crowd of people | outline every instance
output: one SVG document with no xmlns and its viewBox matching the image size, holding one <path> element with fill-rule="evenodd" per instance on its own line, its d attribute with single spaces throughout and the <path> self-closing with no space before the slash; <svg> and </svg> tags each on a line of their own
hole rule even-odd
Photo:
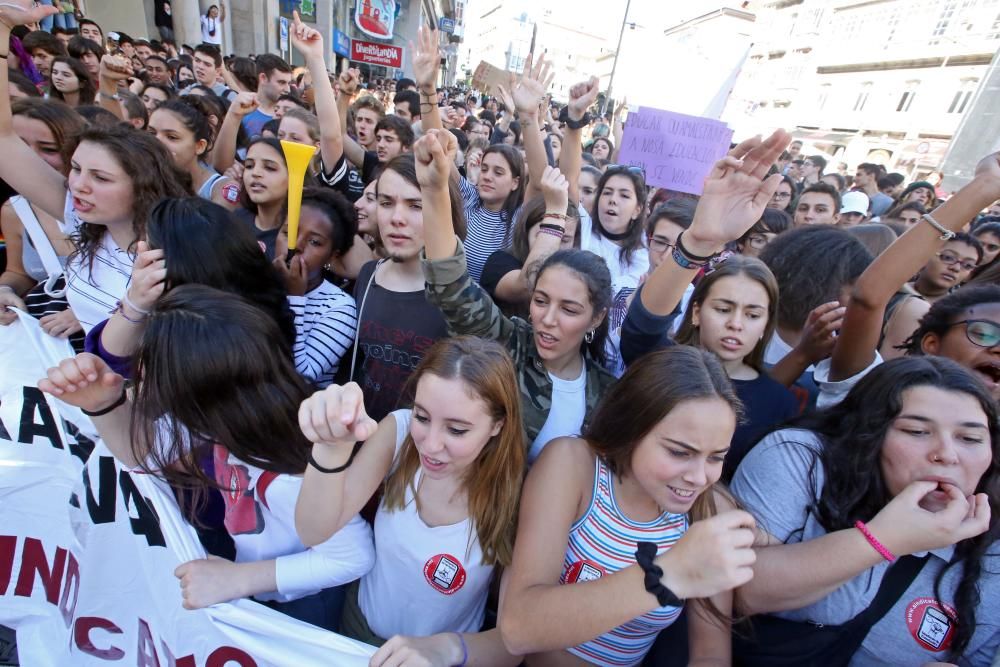
<svg viewBox="0 0 1000 667">
<path fill-rule="evenodd" d="M 0 325 L 11 325 L 24 310 L 77 351 L 39 380 L 39 388 L 88 413 L 120 464 L 165 478 L 213 558 L 186 562 L 176 572 L 188 610 L 244 598 L 378 647 L 371 665 L 992 665 L 1000 647 L 1000 153 L 983 158 L 969 184 L 953 193 L 869 162 L 847 175 L 783 130 L 739 142 L 712 167 L 699 197 L 650 187 L 641 168 L 616 162 L 628 116 L 622 107 L 603 113 L 596 77 L 576 84 L 564 101 L 547 96 L 556 65 L 537 55 L 492 92 L 439 87 L 439 35 L 421 27 L 409 78 L 364 81 L 357 68 L 329 74 L 324 36 L 295 17 L 289 41 L 306 65 L 296 68 L 274 54 L 222 56 L 218 41 L 224 14 L 213 6 L 202 20 L 203 44 L 178 47 L 158 7 L 159 41 L 110 32 L 88 19 L 46 26 L 53 9 L 13 0 L 0 6 L 0 171 L 6 264 L 0 279 Z M 282 140 L 313 146 L 295 239 L 288 238 L 289 169 Z M 232 499 L 253 497 L 254 512 Z"/>
</svg>

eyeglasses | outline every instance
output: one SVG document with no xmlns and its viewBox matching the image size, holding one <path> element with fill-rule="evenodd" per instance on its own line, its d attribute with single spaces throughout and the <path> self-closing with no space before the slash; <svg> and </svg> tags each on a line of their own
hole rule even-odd
<svg viewBox="0 0 1000 667">
<path fill-rule="evenodd" d="M 987 320 L 970 319 L 956 322 L 949 326 L 953 326 L 966 325 L 966 336 L 969 341 L 975 345 L 987 349 L 991 349 L 1000 344 L 1000 324 L 993 321 Z"/>
<path fill-rule="evenodd" d="M 648 250 L 658 253 L 663 253 L 675 247 L 675 245 L 660 237 L 650 236 L 648 239 Z"/>
<path fill-rule="evenodd" d="M 791 199 L 792 195 L 791 193 L 776 192 L 772 195 L 772 199 L 779 200 L 784 200 Z"/>
<path fill-rule="evenodd" d="M 964 260 L 956 254 L 950 251 L 945 250 L 938 253 L 937 256 L 945 265 L 953 265 L 958 264 L 963 271 L 972 271 L 977 267 L 977 263 L 971 260 Z"/>
</svg>

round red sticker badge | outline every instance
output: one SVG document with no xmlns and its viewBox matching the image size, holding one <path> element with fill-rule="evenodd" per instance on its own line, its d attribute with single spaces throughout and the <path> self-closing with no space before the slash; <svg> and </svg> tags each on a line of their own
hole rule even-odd
<svg viewBox="0 0 1000 667">
<path fill-rule="evenodd" d="M 438 554 L 429 559 L 425 564 L 423 569 L 425 578 L 430 585 L 439 592 L 446 595 L 452 595 L 464 586 L 467 576 L 463 566 L 459 560 L 450 554 Z"/>
<path fill-rule="evenodd" d="M 573 562 L 567 569 L 564 578 L 564 583 L 574 583 L 592 581 L 601 578 L 605 573 L 604 569 L 595 562 L 587 560 Z"/>
<path fill-rule="evenodd" d="M 946 604 L 943 610 L 934 598 L 922 597 L 914 600 L 906 607 L 905 616 L 907 626 L 915 641 L 922 647 L 930 651 L 939 652 L 947 650 L 950 646 L 953 638 L 957 613 L 954 608 Z"/>
<path fill-rule="evenodd" d="M 235 183 L 230 183 L 223 186 L 222 193 L 225 200 L 231 203 L 235 203 L 239 201 L 240 186 Z"/>
</svg>

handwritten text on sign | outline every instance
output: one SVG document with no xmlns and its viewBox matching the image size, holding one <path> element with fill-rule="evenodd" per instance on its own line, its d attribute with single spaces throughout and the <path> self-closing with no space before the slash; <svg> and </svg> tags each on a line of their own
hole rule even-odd
<svg viewBox="0 0 1000 667">
<path fill-rule="evenodd" d="M 621 163 L 644 168 L 648 184 L 690 194 L 701 194 L 704 180 L 714 163 L 728 152 L 733 131 L 720 121 L 645 107 L 629 114 L 623 137 L 619 158 Z"/>
</svg>

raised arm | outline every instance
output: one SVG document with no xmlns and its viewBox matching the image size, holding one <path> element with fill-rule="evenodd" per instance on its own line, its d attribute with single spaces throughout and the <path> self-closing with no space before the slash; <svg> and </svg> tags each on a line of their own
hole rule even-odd
<svg viewBox="0 0 1000 667">
<path fill-rule="evenodd" d="M 865 369 L 873 361 L 880 336 L 885 308 L 891 298 L 943 245 L 945 235 L 925 219 L 907 231 L 887 249 L 868 267 L 855 284 L 842 329 L 834 349 L 831 361 L 830 380 L 835 381 L 847 378 Z M 1000 153 L 994 153 L 981 160 L 977 166 L 973 180 L 947 201 L 932 212 L 930 217 L 950 232 L 959 232 L 983 209 L 1000 196 Z"/>
<path fill-rule="evenodd" d="M 437 29 L 431 29 L 421 24 L 418 30 L 418 37 L 416 48 L 411 41 L 410 47 L 413 54 L 413 61 L 414 73 L 420 97 L 421 126 L 425 132 L 431 129 L 445 129 L 438 111 L 436 86 L 440 65 L 439 33 Z"/>
<path fill-rule="evenodd" d="M 243 118 L 254 111 L 258 106 L 256 93 L 239 93 L 230 105 L 216 138 L 212 151 L 212 160 L 214 168 L 220 173 L 224 173 L 235 163 L 236 155 L 238 134 Z"/>
<path fill-rule="evenodd" d="M 627 107 L 626 101 L 623 99 L 621 103 L 617 106 L 613 115 L 612 130 L 612 134 L 615 146 L 614 152 L 610 157 L 613 162 L 617 162 L 621 149 L 624 128 L 623 119 L 623 113 Z"/>
<path fill-rule="evenodd" d="M 769 168 L 788 144 L 791 137 L 783 130 L 778 130 L 765 140 L 755 137 L 742 142 L 714 166 L 705 183 L 691 227 L 678 238 L 678 251 L 686 257 L 685 266 L 671 258 L 665 259 L 647 280 L 641 293 L 642 305 L 654 316 L 667 316 L 677 306 L 686 288 L 703 264 L 693 261 L 696 257 L 710 257 L 721 251 L 726 243 L 737 239 L 758 220 L 771 196 L 781 181 L 780 175 L 766 176 Z"/>
<path fill-rule="evenodd" d="M 344 152 L 344 135 L 342 130 L 340 117 L 333 88 L 330 82 L 324 58 L 325 51 L 323 38 L 320 32 L 303 24 L 295 10 L 293 27 L 290 31 L 290 42 L 303 56 L 307 67 L 313 79 L 314 101 L 321 134 L 320 149 L 323 165 L 328 169 L 332 169 L 337 163 Z"/>
<path fill-rule="evenodd" d="M 296 529 L 303 544 L 309 546 L 324 542 L 343 527 L 367 502 L 388 473 L 394 456 L 397 425 L 392 414 L 378 424 L 367 415 L 364 407 L 362 390 L 355 382 L 342 387 L 334 385 L 312 395 L 301 404 L 298 417 L 303 434 L 313 443 L 312 457 L 306 469 L 295 511 Z"/>
<path fill-rule="evenodd" d="M 525 303 L 529 300 L 537 272 L 542 262 L 550 255 L 559 250 L 564 236 L 569 234 L 571 238 L 574 231 L 567 228 L 568 183 L 558 169 L 546 166 L 540 181 L 540 186 L 544 195 L 545 205 L 545 217 L 539 225 L 544 225 L 530 243 L 528 255 L 521 269 L 509 272 L 498 281 L 495 292 L 498 298 L 509 303 Z"/>
<path fill-rule="evenodd" d="M 133 69 L 131 64 L 125 57 L 106 55 L 101 58 L 100 64 L 98 101 L 100 106 L 112 113 L 120 120 L 124 120 L 121 104 L 117 98 L 121 81 L 127 81 L 133 74 Z"/>
<path fill-rule="evenodd" d="M 525 62 L 523 73 L 512 85 L 511 93 L 522 128 L 522 140 L 524 145 L 529 176 L 526 197 L 530 198 L 540 192 L 539 182 L 548 164 L 539 114 L 539 106 L 544 101 L 546 92 L 555 76 L 551 66 L 540 54 L 536 62 L 530 53 Z"/>
<path fill-rule="evenodd" d="M 66 188 L 64 176 L 45 162 L 26 144 L 18 137 L 13 128 L 9 89 L 7 62 L 9 52 L 10 32 L 14 26 L 32 24 L 59 11 L 52 6 L 35 6 L 31 0 L 12 0 L 0 4 L 0 53 L 3 57 L 3 64 L 0 68 L 0 157 L 0 178 L 16 191 L 59 221 L 63 218 L 66 199 Z"/>
<path fill-rule="evenodd" d="M 346 68 L 340 74 L 338 80 L 340 94 L 337 98 L 337 111 L 342 141 L 342 149 L 348 160 L 359 168 L 363 168 L 364 163 L 365 149 L 352 137 L 347 133 L 347 127 L 350 105 L 360 89 L 361 81 L 360 69 L 352 68 Z M 324 163 L 327 168 L 332 168 L 332 164 L 328 165 Z"/>
<path fill-rule="evenodd" d="M 569 184 L 569 200 L 578 204 L 580 200 L 578 183 L 582 164 L 582 128 L 572 129 L 568 124 L 564 129 L 562 149 L 559 162 L 559 167 Z M 575 84 L 569 91 L 569 102 L 567 106 L 567 114 L 571 122 L 579 122 L 583 120 L 588 110 L 595 102 L 599 91 L 599 81 L 597 77 L 592 77 L 587 81 Z"/>
</svg>

